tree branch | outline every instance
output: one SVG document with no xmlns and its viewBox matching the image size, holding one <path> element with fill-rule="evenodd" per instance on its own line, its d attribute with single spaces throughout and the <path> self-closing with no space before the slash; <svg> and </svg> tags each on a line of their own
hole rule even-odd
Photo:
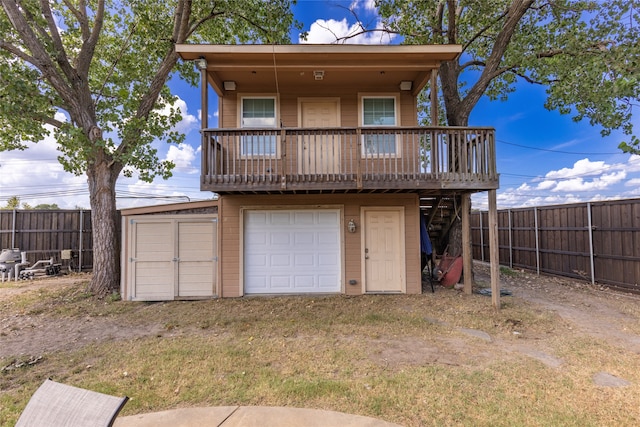
<svg viewBox="0 0 640 427">
<path fill-rule="evenodd" d="M 486 65 L 487 64 L 483 61 L 477 60 L 472 60 L 460 65 L 459 68 L 460 70 L 464 70 L 464 69 L 476 66 L 479 67 L 485 67 Z"/>
<path fill-rule="evenodd" d="M 50 117 L 42 117 L 41 119 L 39 116 L 36 120 L 38 123 L 40 120 L 46 124 L 52 125 L 53 126 L 57 128 L 62 128 L 62 126 L 66 123 Z"/>
<path fill-rule="evenodd" d="M 480 77 L 468 92 L 463 102 L 467 107 L 475 105 L 485 91 L 492 79 L 492 75 L 501 68 L 499 67 L 505 52 L 516 29 L 518 24 L 524 15 L 534 2 L 534 0 L 514 0 L 507 11 L 506 19 L 501 29 L 496 38 L 490 54 L 486 61 L 486 65 Z"/>
<path fill-rule="evenodd" d="M 447 10 L 448 14 L 447 19 L 447 30 L 448 40 L 449 44 L 457 44 L 457 30 L 456 1 L 454 0 L 447 0 Z"/>
<path fill-rule="evenodd" d="M 49 29 L 50 39 L 52 42 L 55 53 L 55 60 L 63 72 L 71 82 L 77 80 L 77 74 L 69 62 L 59 33 L 57 25 L 53 17 L 48 0 L 40 0 L 40 3 L 43 15 L 47 23 Z"/>
<path fill-rule="evenodd" d="M 476 40 L 486 33 L 492 27 L 499 22 L 504 19 L 508 12 L 508 9 L 498 16 L 491 22 L 473 35 L 470 38 L 463 46 L 461 51 L 465 52 L 469 46 L 473 44 Z"/>
<path fill-rule="evenodd" d="M 0 0 L 6 14 L 15 30 L 19 33 L 26 47 L 31 53 L 31 59 L 30 63 L 37 68 L 66 102 L 72 105 L 74 104 L 74 94 L 67 82 L 59 73 L 42 43 L 38 39 L 38 38 L 22 13 L 25 9 L 19 7 L 15 1 L 11 0 Z"/>
<path fill-rule="evenodd" d="M 36 62 L 35 58 L 25 53 L 25 52 L 14 45 L 7 42 L 3 40 L 0 40 L 0 49 L 4 50 L 8 52 L 22 60 L 31 64 L 35 66 Z"/>
<path fill-rule="evenodd" d="M 111 63 L 111 68 L 107 73 L 105 77 L 101 87 L 96 96 L 95 101 L 96 105 L 103 96 L 103 90 L 106 85 L 113 74 L 118 63 L 121 58 L 128 47 L 131 39 L 133 36 L 137 27 L 138 26 L 134 23 L 127 37 L 124 41 L 122 48 L 112 64 Z"/>
<path fill-rule="evenodd" d="M 155 106 L 156 102 L 169 74 L 178 60 L 178 55 L 175 51 L 174 44 L 186 40 L 186 36 L 192 29 L 188 28 L 191 16 L 191 0 L 180 0 L 175 10 L 172 34 L 172 42 L 167 51 L 162 61 L 158 70 L 152 80 L 147 91 L 143 96 L 141 100 L 135 115 L 136 118 L 147 118 Z M 125 137 L 117 148 L 113 158 L 118 159 L 130 152 L 135 148 L 135 143 L 129 139 Z M 113 161 L 111 166 L 120 170 L 125 166 L 120 162 Z M 213 11 L 209 16 L 214 16 Z M 199 22 L 202 23 L 206 22 L 206 20 Z"/>
<path fill-rule="evenodd" d="M 84 76 L 88 75 L 91 61 L 94 56 L 99 37 L 102 31 L 105 8 L 104 0 L 99 0 L 97 4 L 97 9 L 95 14 L 93 30 L 87 29 L 90 33 L 89 37 L 84 40 L 79 57 L 78 70 L 79 73 Z M 81 13 L 85 16 L 82 18 L 88 22 L 87 15 L 86 6 L 82 0 L 83 8 Z"/>
<path fill-rule="evenodd" d="M 435 19 L 434 32 L 438 34 L 440 36 L 438 37 L 443 37 L 444 32 L 443 28 L 444 14 L 444 0 L 442 0 L 438 3 L 437 10 L 435 15 Z M 435 36 L 434 39 L 435 41 Z"/>
<path fill-rule="evenodd" d="M 81 0 L 79 5 L 81 10 L 77 9 L 69 0 L 63 0 L 63 2 L 76 18 L 80 26 L 83 38 L 83 41 L 88 39 L 91 35 L 86 12 L 86 0 Z"/>
</svg>

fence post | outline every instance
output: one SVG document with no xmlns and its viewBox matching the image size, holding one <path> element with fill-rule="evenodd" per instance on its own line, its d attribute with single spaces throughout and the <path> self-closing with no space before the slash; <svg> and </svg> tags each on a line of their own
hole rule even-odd
<svg viewBox="0 0 640 427">
<path fill-rule="evenodd" d="M 587 202 L 588 229 L 589 239 L 590 264 L 591 281 L 592 285 L 595 285 L 595 269 L 594 258 L 593 235 L 593 227 L 592 220 L 591 203 Z"/>
<path fill-rule="evenodd" d="M 12 218 L 13 222 L 12 229 L 12 239 L 11 248 L 15 248 L 16 247 L 15 243 L 16 237 L 16 224 L 17 218 L 16 220 L 17 214 L 16 209 L 13 209 L 12 214 L 13 212 Z"/>
<path fill-rule="evenodd" d="M 510 233 L 513 233 L 511 222 L 511 209 L 507 209 L 507 214 L 509 221 L 509 268 L 513 268 L 513 238 Z"/>
<path fill-rule="evenodd" d="M 479 212 L 479 219 L 480 235 L 481 255 L 481 259 L 484 263 L 485 261 L 484 246 L 484 239 L 483 235 L 484 231 L 483 226 L 483 222 L 482 217 L 483 219 L 483 214 L 481 210 Z"/>
<path fill-rule="evenodd" d="M 499 250 L 498 227 L 497 202 L 496 190 L 489 190 L 488 195 L 489 212 L 488 213 L 489 242 L 490 258 L 491 284 L 492 298 L 492 302 L 495 309 L 500 309 L 500 293 L 499 270 Z"/>
<path fill-rule="evenodd" d="M 534 230 L 535 234 L 536 256 L 536 269 L 538 276 L 540 273 L 540 261 L 539 240 L 538 219 L 538 212 L 537 207 L 534 207 Z"/>
<path fill-rule="evenodd" d="M 84 210 L 80 208 L 80 214 L 79 235 L 79 249 L 78 272 L 82 272 L 83 249 L 83 224 Z"/>
</svg>

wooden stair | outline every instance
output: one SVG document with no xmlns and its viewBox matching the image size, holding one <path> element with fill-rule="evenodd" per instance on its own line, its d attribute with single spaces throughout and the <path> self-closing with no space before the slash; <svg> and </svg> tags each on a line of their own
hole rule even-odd
<svg viewBox="0 0 640 427">
<path fill-rule="evenodd" d="M 449 238 L 449 232 L 454 223 L 456 218 L 460 219 L 461 199 L 459 195 L 435 195 L 433 196 L 424 196 L 420 197 L 420 208 L 427 221 L 427 229 L 435 252 L 440 255 L 444 252 L 447 246 Z"/>
</svg>

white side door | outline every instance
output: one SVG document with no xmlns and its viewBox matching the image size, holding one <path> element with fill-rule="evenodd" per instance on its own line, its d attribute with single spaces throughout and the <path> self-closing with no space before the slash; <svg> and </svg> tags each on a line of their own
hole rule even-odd
<svg viewBox="0 0 640 427">
<path fill-rule="evenodd" d="M 363 208 L 363 244 L 364 252 L 363 256 L 365 293 L 396 293 L 405 292 L 405 275 L 404 226 L 404 212 L 402 208 Z"/>
</svg>

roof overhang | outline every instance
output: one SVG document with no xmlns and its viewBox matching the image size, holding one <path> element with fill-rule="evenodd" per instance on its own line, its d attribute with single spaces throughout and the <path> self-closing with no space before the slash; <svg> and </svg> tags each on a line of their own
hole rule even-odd
<svg viewBox="0 0 640 427">
<path fill-rule="evenodd" d="M 456 59 L 461 52 L 461 45 L 311 45 L 307 44 L 291 45 L 202 45 L 179 44 L 174 48 L 184 61 L 205 58 L 208 82 L 221 97 L 225 95 L 225 87 L 224 82 L 233 81 L 238 89 L 245 92 L 259 90 L 264 92 L 267 87 L 274 86 L 273 90 L 288 86 L 293 89 L 315 84 L 333 85 L 337 86 L 357 84 L 361 86 L 382 84 L 397 85 L 402 81 L 412 81 L 411 90 L 415 95 L 425 86 L 433 69 L 437 69 L 442 62 Z M 322 72 L 322 78 L 318 78 L 318 72 Z"/>
</svg>

